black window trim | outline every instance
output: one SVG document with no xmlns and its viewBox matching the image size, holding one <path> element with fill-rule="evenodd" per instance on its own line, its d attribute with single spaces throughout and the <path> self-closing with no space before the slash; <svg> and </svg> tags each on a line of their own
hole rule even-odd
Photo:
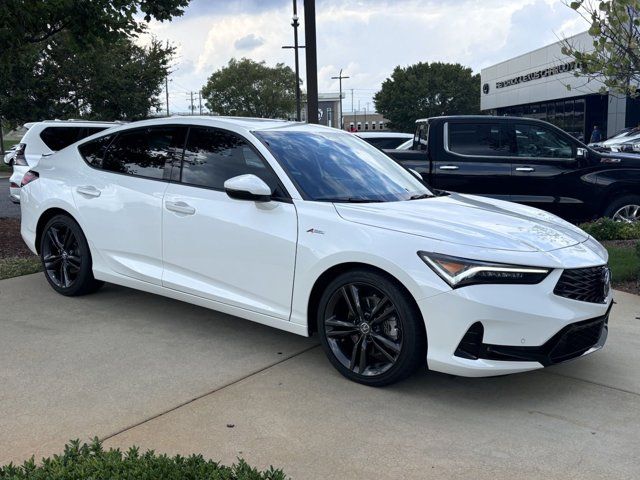
<svg viewBox="0 0 640 480">
<path fill-rule="evenodd" d="M 182 174 L 184 163 L 184 159 L 190 133 L 192 128 L 204 128 L 214 130 L 235 136 L 243 140 L 254 153 L 262 160 L 266 167 L 273 175 L 277 181 L 278 186 L 284 194 L 284 196 L 272 196 L 270 200 L 285 203 L 293 203 L 292 197 L 282 182 L 280 178 L 266 159 L 249 140 L 249 139 L 236 132 L 215 126 L 190 124 L 186 135 L 184 148 L 180 164 L 180 168 L 178 180 L 173 180 L 173 175 L 172 173 L 170 182 L 179 184 L 190 187 L 216 191 L 225 192 L 225 188 L 220 188 L 193 184 L 182 181 Z"/>
</svg>

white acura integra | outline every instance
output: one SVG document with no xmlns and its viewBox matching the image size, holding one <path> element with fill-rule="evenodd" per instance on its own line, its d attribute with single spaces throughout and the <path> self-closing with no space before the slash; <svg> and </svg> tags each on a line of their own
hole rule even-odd
<svg viewBox="0 0 640 480">
<path fill-rule="evenodd" d="M 22 236 L 30 248 L 41 256 L 49 283 L 59 293 L 70 296 L 90 293 L 106 281 L 174 298 L 303 335 L 318 333 L 327 356 L 340 373 L 357 382 L 378 386 L 398 381 L 426 363 L 429 369 L 464 376 L 489 376 L 535 369 L 587 354 L 602 347 L 607 335 L 607 320 L 612 301 L 606 250 L 583 231 L 552 215 L 533 208 L 497 200 L 457 194 L 434 195 L 419 179 L 355 135 L 320 126 L 260 119 L 177 117 L 133 123 L 91 136 L 45 159 L 22 180 Z"/>
</svg>

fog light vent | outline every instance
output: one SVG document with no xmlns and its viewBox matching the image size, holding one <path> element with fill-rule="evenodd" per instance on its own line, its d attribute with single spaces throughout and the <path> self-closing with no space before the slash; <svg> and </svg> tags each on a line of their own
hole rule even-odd
<svg viewBox="0 0 640 480">
<path fill-rule="evenodd" d="M 471 359 L 475 360 L 479 358 L 483 339 L 484 329 L 482 323 L 476 322 L 466 332 L 459 344 L 454 354 L 456 356 L 463 358 Z"/>
</svg>

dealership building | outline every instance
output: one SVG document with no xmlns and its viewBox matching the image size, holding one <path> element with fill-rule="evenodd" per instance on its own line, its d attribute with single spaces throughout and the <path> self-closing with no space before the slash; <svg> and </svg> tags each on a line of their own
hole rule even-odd
<svg viewBox="0 0 640 480">
<path fill-rule="evenodd" d="M 640 100 L 600 92 L 603 84 L 597 81 L 575 76 L 576 62 L 561 53 L 561 42 L 557 42 L 481 70 L 481 109 L 485 114 L 523 116 L 545 120 L 554 124 L 577 137 L 588 141 L 594 125 L 598 125 L 606 136 L 610 136 L 623 128 L 637 126 L 640 122 Z M 592 48 L 592 38 L 585 32 L 567 39 L 571 44 L 583 50 Z"/>
</svg>

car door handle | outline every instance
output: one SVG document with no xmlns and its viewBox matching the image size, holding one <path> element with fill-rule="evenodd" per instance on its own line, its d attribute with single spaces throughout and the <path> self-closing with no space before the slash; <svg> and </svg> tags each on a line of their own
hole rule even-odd
<svg viewBox="0 0 640 480">
<path fill-rule="evenodd" d="M 92 197 L 99 197 L 101 194 L 100 189 L 99 191 L 96 187 L 89 185 L 85 186 L 83 186 L 77 187 L 76 191 L 81 194 L 84 195 Z"/>
<path fill-rule="evenodd" d="M 166 201 L 165 206 L 167 210 L 187 215 L 191 215 L 195 214 L 196 210 L 195 208 L 191 206 L 184 202 L 180 201 L 176 202 Z"/>
<path fill-rule="evenodd" d="M 535 168 L 531 167 L 518 167 L 517 166 L 516 171 L 523 172 L 534 172 L 535 170 Z"/>
<path fill-rule="evenodd" d="M 443 170 L 458 170 L 459 168 L 458 166 L 454 165 L 443 165 L 438 167 L 440 168 L 438 169 Z"/>
</svg>

